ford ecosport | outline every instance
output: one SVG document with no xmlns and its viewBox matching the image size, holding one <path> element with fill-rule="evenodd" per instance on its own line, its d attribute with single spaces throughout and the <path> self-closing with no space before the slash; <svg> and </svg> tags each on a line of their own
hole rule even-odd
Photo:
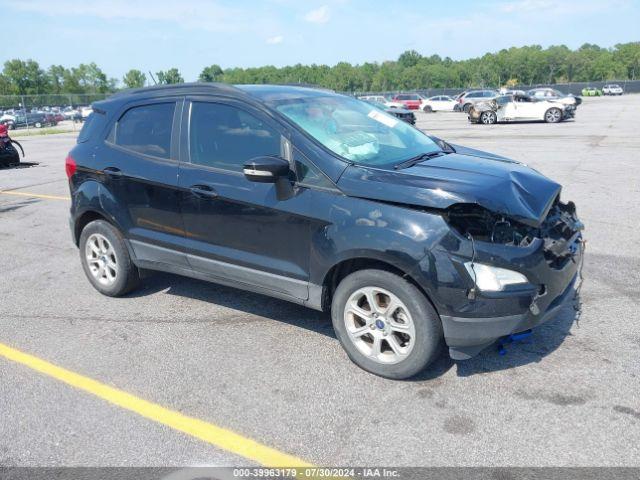
<svg viewBox="0 0 640 480">
<path fill-rule="evenodd" d="M 159 270 L 219 283 L 295 302 L 317 310 L 330 311 L 336 334 L 351 360 L 366 370 L 390 378 L 408 378 L 428 366 L 444 343 L 453 359 L 468 359 L 504 336 L 525 331 L 553 317 L 564 304 L 572 300 L 582 253 L 581 225 L 573 203 L 560 201 L 561 186 L 517 161 L 445 142 L 421 131 L 367 103 L 329 91 L 291 86 L 184 84 L 129 90 L 96 103 L 65 163 L 72 199 L 70 226 L 87 278 L 99 292 L 111 296 L 125 295 L 139 285 L 141 269 Z"/>
</svg>

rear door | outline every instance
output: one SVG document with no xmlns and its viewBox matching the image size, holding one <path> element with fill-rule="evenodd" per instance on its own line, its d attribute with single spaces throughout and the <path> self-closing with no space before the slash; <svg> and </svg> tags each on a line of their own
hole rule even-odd
<svg viewBox="0 0 640 480">
<path fill-rule="evenodd" d="M 121 225 L 130 241 L 139 260 L 188 267 L 183 251 L 184 229 L 179 209 L 178 174 L 178 140 L 179 120 L 183 102 L 182 98 L 166 98 L 149 101 L 143 101 L 129 104 L 122 108 L 105 141 L 96 153 L 96 157 L 105 187 L 105 210 L 117 212 Z"/>
<path fill-rule="evenodd" d="M 258 156 L 275 155 L 291 160 L 282 127 L 262 112 L 243 103 L 230 100 L 192 97 L 183 116 L 182 146 L 189 161 L 180 166 L 179 184 L 182 190 L 181 207 L 185 228 L 188 261 L 194 270 L 222 281 L 229 280 L 235 284 L 244 284 L 287 297 L 304 300 L 308 298 L 310 236 L 309 197 L 304 190 L 297 190 L 291 198 L 278 201 L 274 184 L 251 182 L 244 177 L 242 168 L 245 163 Z"/>
</svg>

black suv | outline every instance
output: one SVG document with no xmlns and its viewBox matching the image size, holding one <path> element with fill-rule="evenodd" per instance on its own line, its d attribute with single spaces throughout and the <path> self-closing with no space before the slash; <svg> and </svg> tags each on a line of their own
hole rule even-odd
<svg viewBox="0 0 640 480">
<path fill-rule="evenodd" d="M 560 186 L 525 165 L 502 157 L 454 145 L 428 135 L 362 101 L 328 91 L 289 86 L 188 84 L 125 91 L 95 104 L 66 162 L 72 200 L 70 227 L 89 281 L 103 294 L 117 297 L 133 290 L 139 282 L 140 269 L 161 270 L 254 291 L 331 312 L 335 332 L 350 358 L 364 369 L 389 378 L 405 378 L 417 373 L 433 360 L 444 341 L 453 359 L 468 359 L 503 336 L 524 331 L 553 317 L 561 306 L 574 298 L 574 286 L 582 256 L 582 238 L 574 204 L 560 202 Z"/>
</svg>

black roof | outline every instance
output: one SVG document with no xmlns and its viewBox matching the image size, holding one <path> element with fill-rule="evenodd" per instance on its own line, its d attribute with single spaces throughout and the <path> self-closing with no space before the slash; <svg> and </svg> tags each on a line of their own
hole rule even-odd
<svg viewBox="0 0 640 480">
<path fill-rule="evenodd" d="M 286 99 L 315 97 L 335 94 L 332 90 L 317 88 L 310 88 L 306 86 L 292 85 L 233 85 L 221 83 L 214 83 L 196 82 L 178 84 L 162 85 L 124 90 L 116 93 L 105 100 L 96 103 L 97 106 L 134 97 L 149 98 L 163 97 L 173 95 L 198 94 L 216 94 L 239 98 L 250 97 L 264 103 Z"/>
</svg>

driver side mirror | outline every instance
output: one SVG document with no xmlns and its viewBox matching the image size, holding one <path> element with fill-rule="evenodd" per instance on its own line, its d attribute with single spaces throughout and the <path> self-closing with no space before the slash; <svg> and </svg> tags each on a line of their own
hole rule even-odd
<svg viewBox="0 0 640 480">
<path fill-rule="evenodd" d="M 288 162 L 282 158 L 275 156 L 260 156 L 252 159 L 243 166 L 243 172 L 246 178 L 251 181 L 261 183 L 276 183 L 280 177 L 288 177 L 290 166 Z"/>
</svg>

